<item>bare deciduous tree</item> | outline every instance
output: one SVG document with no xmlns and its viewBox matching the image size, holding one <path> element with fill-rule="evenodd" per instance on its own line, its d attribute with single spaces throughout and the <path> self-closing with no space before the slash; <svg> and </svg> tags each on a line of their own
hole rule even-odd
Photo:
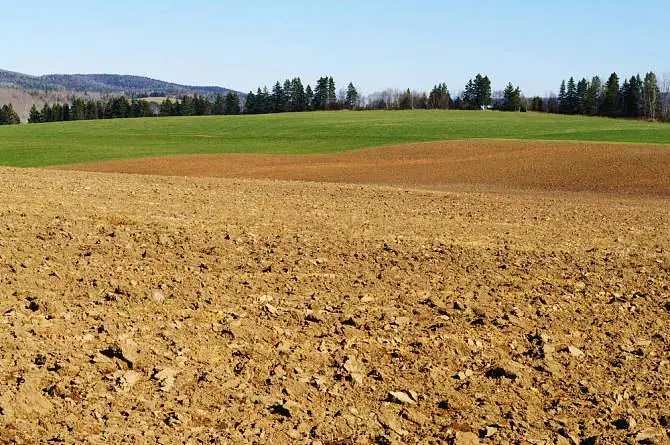
<svg viewBox="0 0 670 445">
<path fill-rule="evenodd" d="M 662 81 L 660 87 L 660 103 L 661 101 L 660 119 L 664 121 L 670 121 L 670 73 L 664 73 Z"/>
</svg>

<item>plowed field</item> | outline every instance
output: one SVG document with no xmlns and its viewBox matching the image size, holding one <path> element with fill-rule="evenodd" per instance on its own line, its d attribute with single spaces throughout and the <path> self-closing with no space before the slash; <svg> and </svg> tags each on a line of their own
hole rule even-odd
<svg viewBox="0 0 670 445">
<path fill-rule="evenodd" d="M 487 148 L 486 143 L 440 144 L 436 150 L 455 154 L 447 161 L 428 144 L 331 158 L 259 158 L 257 167 L 244 157 L 191 158 L 85 167 L 147 173 L 264 177 L 407 185 L 442 190 L 251 179 L 190 178 L 0 168 L 0 443 L 236 443 L 281 444 L 528 443 L 547 444 L 668 443 L 670 428 L 670 213 L 667 149 L 636 146 L 619 151 L 608 145 L 509 143 Z"/>
<path fill-rule="evenodd" d="M 465 140 L 433 143 L 410 144 L 334 154 L 292 155 L 231 154 L 215 155 L 173 156 L 96 163 L 58 167 L 77 170 L 166 175 L 294 180 L 395 185 L 436 189 L 460 187 L 582 191 L 670 195 L 670 147 L 649 145 L 605 144 L 570 142 Z"/>
</svg>

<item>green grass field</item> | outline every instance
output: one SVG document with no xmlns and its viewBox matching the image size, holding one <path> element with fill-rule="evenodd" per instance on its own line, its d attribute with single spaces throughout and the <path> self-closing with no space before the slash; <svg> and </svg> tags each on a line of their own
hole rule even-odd
<svg viewBox="0 0 670 445">
<path fill-rule="evenodd" d="M 29 167 L 178 154 L 241 153 L 270 153 L 301 154 L 333 152 L 412 142 L 480 138 L 591 141 L 670 144 L 670 125 L 635 121 L 530 113 L 516 113 L 452 111 L 408 111 L 382 112 L 341 112 L 240 116 L 161 118 L 70 122 L 0 127 L 0 165 Z"/>
</svg>

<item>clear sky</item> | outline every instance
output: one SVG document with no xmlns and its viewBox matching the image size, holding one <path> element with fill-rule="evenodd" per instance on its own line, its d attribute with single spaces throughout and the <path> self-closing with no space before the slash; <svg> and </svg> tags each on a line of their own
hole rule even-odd
<svg viewBox="0 0 670 445">
<path fill-rule="evenodd" d="M 653 70 L 660 77 L 670 70 L 670 0 L 598 0 L 509 0 L 452 1 L 444 0 L 334 0 L 326 2 L 313 0 L 176 1 L 166 0 L 60 0 L 0 0 L 0 68 L 32 74 L 63 73 L 115 73 L 144 75 L 178 83 L 222 86 L 245 91 L 296 75 L 311 84 L 322 75 L 333 75 L 340 88 L 352 81 L 365 93 L 388 88 L 428 90 L 434 83 L 445 81 L 453 94 L 462 89 L 467 80 L 479 72 L 491 76 L 494 90 L 503 88 L 508 81 L 519 85 L 527 96 L 557 91 L 561 80 L 570 76 L 589 77 L 595 74 L 606 77 L 614 70 L 622 77 Z"/>
</svg>

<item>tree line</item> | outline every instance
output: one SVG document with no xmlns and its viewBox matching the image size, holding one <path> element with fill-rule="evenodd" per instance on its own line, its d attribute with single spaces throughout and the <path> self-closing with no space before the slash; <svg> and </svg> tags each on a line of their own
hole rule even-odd
<svg viewBox="0 0 670 445">
<path fill-rule="evenodd" d="M 350 82 L 346 89 L 338 93 L 334 78 L 330 76 L 324 76 L 319 78 L 313 89 L 309 84 L 305 87 L 299 77 L 287 79 L 282 83 L 277 81 L 271 89 L 258 87 L 255 93 L 251 90 L 247 95 L 244 107 L 244 114 L 259 114 L 289 112 L 322 111 L 328 110 L 357 109 L 360 105 L 360 96 L 354 84 Z"/>
<path fill-rule="evenodd" d="M 602 116 L 616 118 L 643 118 L 651 120 L 659 120 L 670 121 L 670 81 L 665 81 L 662 92 L 659 82 L 655 73 L 648 71 L 643 78 L 638 74 L 625 79 L 622 84 L 619 77 L 614 71 L 604 83 L 599 76 L 593 76 L 590 81 L 585 78 L 577 81 L 572 76 L 567 82 L 563 80 L 560 85 L 558 96 L 551 95 L 544 101 L 538 97 L 532 98 L 530 109 L 536 111 L 573 115 Z"/>
<path fill-rule="evenodd" d="M 160 105 L 158 111 L 158 116 L 194 116 L 217 115 L 236 115 L 241 113 L 239 96 L 233 92 L 229 92 L 225 97 L 219 94 L 212 102 L 208 97 L 199 95 L 189 96 L 184 96 L 181 100 L 166 98 Z"/>
<path fill-rule="evenodd" d="M 124 96 L 85 101 L 79 98 L 72 98 L 69 104 L 46 104 L 40 109 L 33 105 L 29 113 L 28 123 L 41 123 L 63 121 L 133 118 L 160 116 L 184 116 L 222 114 L 240 114 L 239 97 L 233 93 L 229 93 L 225 98 L 218 94 L 213 102 L 206 97 L 197 95 L 191 96 L 185 96 L 180 100 L 167 98 L 157 107 L 150 102 L 142 99 L 133 98 L 129 100 Z"/>
<path fill-rule="evenodd" d="M 413 91 L 409 89 L 403 91 L 390 89 L 373 93 L 367 97 L 361 109 L 386 110 L 429 109 L 447 109 L 470 110 L 490 109 L 505 111 L 526 111 L 527 105 L 519 87 L 509 83 L 504 91 L 496 92 L 492 91 L 490 78 L 486 75 L 478 74 L 467 82 L 462 92 L 452 97 L 446 83 L 436 84 L 429 93 Z"/>
<path fill-rule="evenodd" d="M 145 117 L 149 117 L 154 115 L 151 105 L 147 102 L 142 100 L 133 99 L 129 101 L 124 96 L 97 100 L 91 99 L 87 101 L 80 98 L 75 98 L 71 99 L 70 103 L 49 105 L 46 102 L 40 110 L 33 104 L 29 112 L 28 123 L 41 123 L 65 121 L 88 120 Z"/>
<path fill-rule="evenodd" d="M 562 81 L 557 96 L 525 98 L 519 86 L 508 83 L 504 90 L 492 91 L 492 80 L 486 75 L 478 74 L 469 80 L 458 94 L 452 95 L 446 83 L 438 83 L 428 92 L 389 89 L 363 96 L 352 82 L 346 88 L 337 90 L 333 76 L 321 76 L 313 86 L 303 84 L 300 77 L 278 81 L 271 87 L 259 87 L 242 98 L 233 92 L 211 98 L 200 95 L 166 98 L 159 105 L 134 96 L 130 101 L 124 96 L 85 101 L 77 97 L 65 104 L 44 105 L 40 110 L 34 104 L 30 111 L 29 123 L 93 119 L 105 119 L 162 116 L 189 116 L 255 114 L 338 110 L 395 110 L 418 109 L 452 109 L 469 110 L 490 109 L 504 111 L 537 111 L 553 113 L 630 118 L 643 118 L 653 120 L 670 120 L 670 78 L 661 85 L 653 72 L 649 72 L 642 78 L 639 74 L 620 82 L 618 75 L 613 72 L 605 83 L 597 76 L 576 81 L 574 77 Z M 0 124 L 20 123 L 20 119 L 9 104 L 0 108 Z"/>
</svg>

